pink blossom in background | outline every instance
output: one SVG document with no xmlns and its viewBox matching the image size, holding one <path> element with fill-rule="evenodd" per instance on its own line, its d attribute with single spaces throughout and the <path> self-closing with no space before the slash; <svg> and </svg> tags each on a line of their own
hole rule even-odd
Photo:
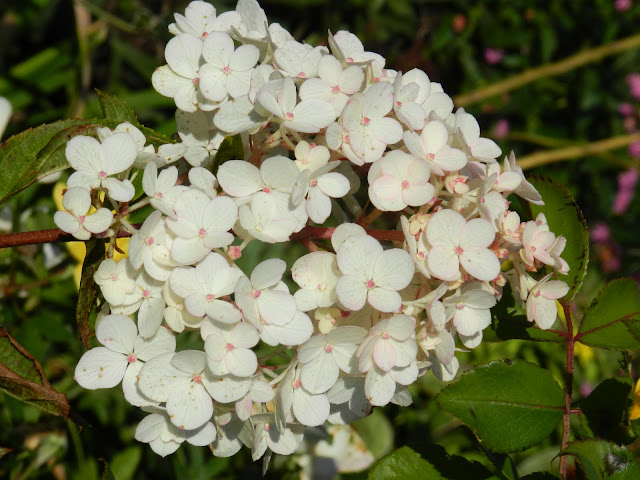
<svg viewBox="0 0 640 480">
<path fill-rule="evenodd" d="M 628 116 L 624 118 L 623 123 L 624 128 L 627 133 L 632 133 L 636 131 L 637 123 L 637 121 L 635 117 L 631 116 Z"/>
<path fill-rule="evenodd" d="M 625 189 L 632 190 L 634 189 L 638 179 L 638 173 L 636 169 L 630 169 L 624 172 L 623 172 L 618 175 L 618 185 L 620 189 Z"/>
<path fill-rule="evenodd" d="M 484 56 L 486 63 L 491 64 L 496 64 L 501 62 L 504 56 L 504 51 L 500 49 L 486 48 L 484 52 Z M 640 78 L 639 82 L 640 84 Z M 640 77 L 640 73 L 639 76 Z"/>
<path fill-rule="evenodd" d="M 634 108 L 632 104 L 628 103 L 622 103 L 618 105 L 618 111 L 620 115 L 625 116 L 630 116 L 634 114 Z"/>
<path fill-rule="evenodd" d="M 618 190 L 612 209 L 615 214 L 621 215 L 628 209 L 635 192 L 635 188 L 638 178 L 638 172 L 634 169 L 630 169 L 624 172 L 623 172 L 618 175 Z"/>
<path fill-rule="evenodd" d="M 510 127 L 509 121 L 505 119 L 501 119 L 496 122 L 493 131 L 493 137 L 497 139 L 502 139 L 506 137 L 509 133 Z"/>
<path fill-rule="evenodd" d="M 607 224 L 603 222 L 598 222 L 591 230 L 590 236 L 592 241 L 597 244 L 601 244 L 609 242 L 611 238 L 610 230 Z"/>
<path fill-rule="evenodd" d="M 584 381 L 580 386 L 580 391 L 581 395 L 585 398 L 589 396 L 593 390 L 593 386 L 588 381 Z"/>
<path fill-rule="evenodd" d="M 599 259 L 602 272 L 607 273 L 611 273 L 620 270 L 621 266 L 621 248 L 613 239 L 608 225 L 603 222 L 599 222 L 591 228 L 590 237 L 593 243 L 597 258 Z"/>
<path fill-rule="evenodd" d="M 636 158 L 640 158 L 640 141 L 635 141 L 637 142 L 632 142 L 628 147 L 628 152 L 631 157 Z"/>
<path fill-rule="evenodd" d="M 619 11 L 626 11 L 630 9 L 632 5 L 632 0 L 616 0 L 615 5 L 614 5 L 616 10 Z"/>
<path fill-rule="evenodd" d="M 636 99 L 640 99 L 640 73 L 631 73 L 625 78 L 629 86 L 631 96 Z"/>
</svg>

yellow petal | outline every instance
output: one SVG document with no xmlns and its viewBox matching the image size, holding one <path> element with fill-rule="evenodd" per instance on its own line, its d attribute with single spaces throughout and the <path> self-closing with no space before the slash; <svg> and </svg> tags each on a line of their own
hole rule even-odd
<svg viewBox="0 0 640 480">
<path fill-rule="evenodd" d="M 636 384 L 634 392 L 634 400 L 633 405 L 631 409 L 630 416 L 630 421 L 640 417 L 640 379 Z"/>
<path fill-rule="evenodd" d="M 118 238 L 116 242 L 117 247 L 125 253 L 121 253 L 116 250 L 115 249 L 113 258 L 117 262 L 124 258 L 128 258 L 128 251 L 130 238 Z"/>
</svg>

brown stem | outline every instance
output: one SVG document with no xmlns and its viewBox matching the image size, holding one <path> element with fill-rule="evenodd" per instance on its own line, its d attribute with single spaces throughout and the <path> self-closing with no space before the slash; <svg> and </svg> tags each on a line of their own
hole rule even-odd
<svg viewBox="0 0 640 480">
<path fill-rule="evenodd" d="M 45 230 L 15 233 L 0 235 L 0 248 L 4 248 L 46 243 L 55 242 L 65 242 L 80 241 L 70 234 L 66 233 L 59 229 L 51 229 Z M 123 230 L 122 230 L 117 233 L 117 238 L 131 237 L 131 234 Z"/>
<path fill-rule="evenodd" d="M 65 242 L 78 241 L 75 237 L 58 229 L 36 231 L 15 233 L 0 235 L 0 248 L 4 248 L 36 244 L 40 244 L 54 242 Z M 321 227 L 307 226 L 299 232 L 291 235 L 291 239 L 300 241 L 310 239 L 330 239 L 335 229 L 331 227 Z M 367 234 L 379 240 L 400 241 L 404 241 L 404 235 L 402 231 L 373 229 L 366 229 Z M 117 238 L 122 238 L 131 237 L 131 234 L 123 230 L 117 233 Z M 134 224 L 132 226 L 138 228 L 141 226 Z"/>
<path fill-rule="evenodd" d="M 571 318 L 570 304 L 563 304 L 563 308 L 566 320 L 568 337 L 567 346 L 567 359 L 566 374 L 567 372 L 565 391 L 565 401 L 563 419 L 563 433 L 561 447 L 561 451 L 567 449 L 570 435 L 570 416 L 573 411 L 571 408 L 571 403 L 573 383 L 574 355 L 575 340 L 573 334 L 573 326 Z M 560 473 L 563 479 L 567 478 L 566 454 L 560 457 Z"/>
</svg>

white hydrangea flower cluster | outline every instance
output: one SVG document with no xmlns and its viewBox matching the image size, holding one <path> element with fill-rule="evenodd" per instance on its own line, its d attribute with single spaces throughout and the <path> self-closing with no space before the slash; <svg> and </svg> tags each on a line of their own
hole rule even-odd
<svg viewBox="0 0 640 480">
<path fill-rule="evenodd" d="M 256 0 L 239 0 L 236 11 L 217 15 L 213 5 L 194 0 L 169 28 L 173 35 L 165 50 L 167 65 L 157 68 L 152 83 L 161 94 L 175 98 L 180 143 L 155 150 L 130 123 L 99 131 L 98 139 L 79 135 L 68 142 L 66 154 L 74 172 L 55 224 L 82 240 L 93 235 L 113 238 L 122 228 L 132 234 L 128 259 L 103 261 L 94 277 L 106 302 L 95 331 L 102 347 L 90 349 L 80 360 L 74 377 L 85 389 L 108 388 L 121 383 L 126 400 L 150 413 L 137 427 L 136 438 L 164 457 L 184 443 L 209 445 L 216 456 L 231 456 L 246 444 L 255 459 L 272 453 L 291 454 L 300 444 L 306 427 L 351 422 L 390 402 L 405 406 L 413 402 L 407 388 L 429 370 L 443 380 L 453 379 L 458 369 L 456 341 L 467 349 L 478 346 L 507 280 L 526 309 L 529 320 L 546 330 L 556 321 L 556 299 L 566 294 L 569 286 L 540 270 L 546 266 L 563 275 L 569 267 L 560 257 L 567 241 L 550 231 L 544 215 L 523 223 L 506 199 L 512 192 L 537 205 L 543 201 L 511 156 L 499 164 L 500 149 L 493 141 L 481 137 L 477 120 L 461 108 L 454 113 L 452 99 L 417 68 L 404 74 L 385 68 L 385 58 L 365 50 L 359 39 L 345 30 L 328 36 L 328 48 L 299 43 L 277 23 L 269 25 Z M 309 240 L 310 253 L 294 262 L 290 276 L 299 287 L 293 294 L 283 279 L 288 275 L 285 261 L 272 257 L 245 273 L 235 263 L 250 240 L 271 243 L 311 237 L 330 239 L 325 251 Z M 363 229 L 360 181 L 366 174 L 368 199 L 379 212 L 395 212 L 398 231 Z M 241 135 L 245 157 L 229 160 L 210 170 L 223 137 Z M 199 331 L 202 348 L 176 352 L 176 335 L 184 331 Z M 150 204 L 154 210 L 138 230 L 127 223 L 126 213 Z M 133 176 L 142 173 L 145 197 L 133 205 Z M 259 343 L 274 347 L 270 355 L 258 359 L 254 350 Z M 99 193 L 104 192 L 111 208 L 102 206 Z"/>
</svg>

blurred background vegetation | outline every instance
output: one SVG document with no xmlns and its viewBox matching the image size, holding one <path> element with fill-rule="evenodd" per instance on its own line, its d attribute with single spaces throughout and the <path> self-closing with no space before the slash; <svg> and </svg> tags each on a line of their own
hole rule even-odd
<svg viewBox="0 0 640 480">
<path fill-rule="evenodd" d="M 625 275 L 640 276 L 639 202 L 633 201 L 640 151 L 640 134 L 636 133 L 640 102 L 640 4 L 631 0 L 493 0 L 489 1 L 443 0 L 263 0 L 261 4 L 271 22 L 279 22 L 298 39 L 314 44 L 326 44 L 326 32 L 347 29 L 359 36 L 366 48 L 387 57 L 387 67 L 399 70 L 422 69 L 479 120 L 484 135 L 497 141 L 505 154 L 514 149 L 529 174 L 547 175 L 566 185 L 575 197 L 592 232 L 592 258 L 586 284 L 575 305 L 580 311 L 609 279 Z M 0 322 L 44 367 L 55 388 L 65 394 L 90 426 L 80 428 L 0 393 L 0 478 L 101 479 L 105 461 L 119 480 L 154 478 L 260 478 L 260 466 L 252 463 L 246 450 L 230 459 L 216 459 L 205 449 L 184 444 L 177 453 L 163 460 L 132 438 L 142 413 L 126 405 L 119 387 L 95 392 L 84 391 L 72 380 L 74 366 L 83 352 L 73 320 L 77 292 L 72 273 L 76 262 L 63 246 L 0 249 Z M 174 11 L 184 13 L 186 0 L 2 0 L 0 7 L 0 95 L 9 98 L 15 110 L 4 138 L 34 126 L 64 118 L 99 116 L 95 87 L 128 102 L 143 124 L 170 135 L 175 133 L 173 100 L 160 96 L 151 87 L 151 73 L 164 62 L 163 53 Z M 357 430 L 374 456 L 381 456 L 393 447 L 407 444 L 434 462 L 447 463 L 446 454 L 459 454 L 487 465 L 508 461 L 486 456 L 471 433 L 453 418 L 441 412 L 432 398 L 442 386 L 430 373 L 412 388 L 414 407 L 401 409 L 391 406 L 357 423 Z M 0 209 L 0 233 L 53 228 L 52 184 L 35 184 Z M 461 357 L 461 365 L 477 364 L 496 358 L 522 358 L 547 367 L 562 384 L 565 352 L 556 345 L 512 341 L 500 344 L 485 344 Z M 578 352 L 575 400 L 580 400 L 605 378 L 624 375 L 619 354 L 582 348 Z M 557 470 L 558 432 L 547 443 L 512 457 L 521 475 L 536 470 Z M 310 458 L 274 459 L 267 478 L 300 478 L 299 466 Z M 519 87 L 475 100 L 465 94 L 513 78 L 524 79 Z M 213 3 L 220 13 L 235 7 L 235 2 L 224 0 Z M 605 45 L 605 55 L 589 57 L 594 48 Z M 549 67 L 577 54 L 578 61 Z"/>
</svg>

